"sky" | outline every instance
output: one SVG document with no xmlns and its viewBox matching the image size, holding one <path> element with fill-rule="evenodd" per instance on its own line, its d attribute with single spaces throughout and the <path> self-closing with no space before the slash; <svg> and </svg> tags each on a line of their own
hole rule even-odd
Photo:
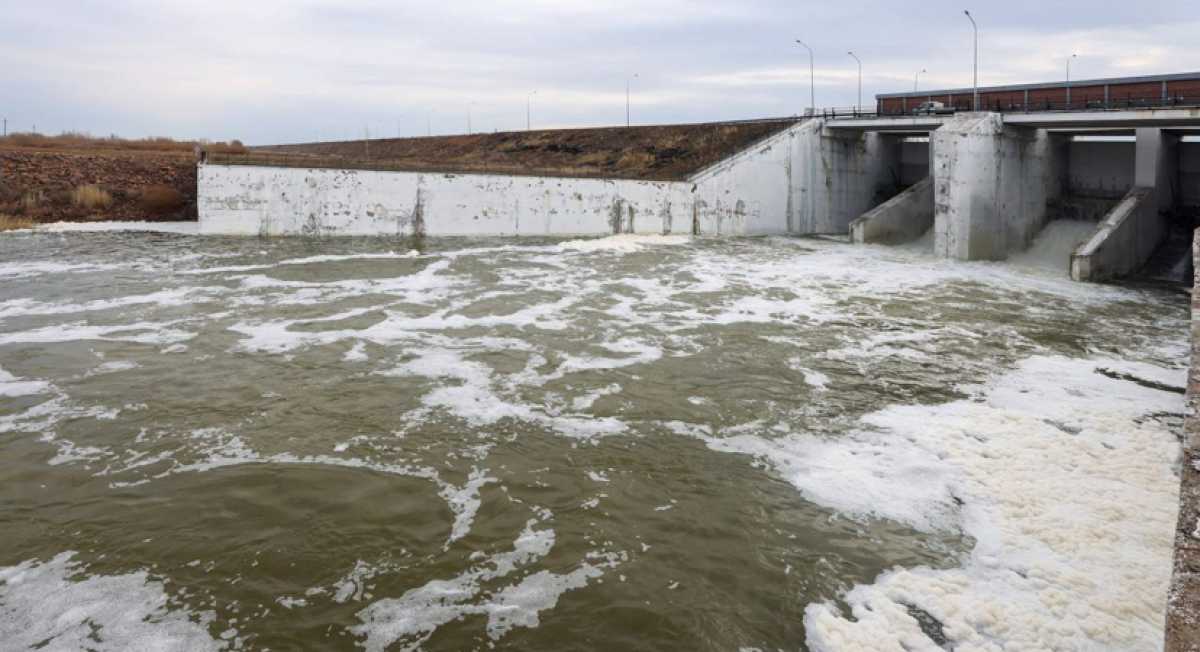
<svg viewBox="0 0 1200 652">
<path fill-rule="evenodd" d="M 979 2 L 707 0 L 208 0 L 201 2 L 158 0 L 0 0 L 0 117 L 7 118 L 9 131 L 82 131 L 102 136 L 240 139 L 249 144 L 405 136 L 525 129 L 527 114 L 534 129 L 624 124 L 627 83 L 633 124 L 726 120 L 793 115 L 810 105 L 809 53 L 794 42 L 800 38 L 814 50 L 815 102 L 818 107 L 848 107 L 858 103 L 858 68 L 849 50 L 862 60 L 862 102 L 873 107 L 875 93 L 911 90 L 918 70 L 922 89 L 971 86 L 972 28 L 962 10 L 969 9 L 979 23 L 979 85 L 1062 80 L 1070 54 L 1072 79 L 1200 71 L 1200 14 L 1193 0 L 1105 4 L 1095 0 Z"/>
</svg>

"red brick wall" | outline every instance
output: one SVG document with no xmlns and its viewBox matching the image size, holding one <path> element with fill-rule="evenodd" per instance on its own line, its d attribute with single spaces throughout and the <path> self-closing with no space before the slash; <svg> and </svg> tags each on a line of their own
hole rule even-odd
<svg viewBox="0 0 1200 652">
<path fill-rule="evenodd" d="M 1104 85 L 1096 86 L 1072 86 L 1071 91 L 1071 99 L 1072 105 L 1082 105 L 1086 102 L 1103 102 L 1105 98 Z"/>
<path fill-rule="evenodd" d="M 1148 83 L 1140 83 L 1116 84 L 1110 85 L 1110 99 L 1115 102 L 1131 98 L 1136 100 L 1139 99 L 1157 99 L 1161 98 L 1162 92 L 1162 86 L 1161 82 L 1152 82 Z"/>
<path fill-rule="evenodd" d="M 1200 99 L 1200 80 L 1182 80 L 1176 81 L 1168 82 L 1168 92 L 1171 97 L 1183 97 L 1189 100 L 1195 100 Z"/>
</svg>

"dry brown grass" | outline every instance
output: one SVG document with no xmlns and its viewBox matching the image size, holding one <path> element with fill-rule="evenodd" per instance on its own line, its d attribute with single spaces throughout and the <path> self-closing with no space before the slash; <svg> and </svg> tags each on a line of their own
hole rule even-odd
<svg viewBox="0 0 1200 652">
<path fill-rule="evenodd" d="M 17 207 L 22 213 L 33 211 L 45 201 L 44 193 L 40 191 L 29 191 L 22 195 Z"/>
<path fill-rule="evenodd" d="M 149 213 L 156 214 L 166 214 L 179 210 L 184 204 L 184 197 L 180 192 L 169 186 L 159 184 L 146 187 L 139 192 L 138 199 L 140 206 Z"/>
<path fill-rule="evenodd" d="M 78 186 L 72 191 L 71 195 L 72 203 L 76 206 L 91 210 L 110 207 L 113 203 L 113 199 L 110 193 L 95 185 L 89 185 Z"/>
<path fill-rule="evenodd" d="M 187 153 L 192 151 L 197 144 L 201 145 L 209 151 L 234 154 L 246 153 L 246 147 L 238 140 L 223 142 L 191 141 L 181 141 L 163 137 L 139 139 L 126 139 L 115 136 L 105 137 L 95 137 L 85 133 L 65 132 L 55 136 L 33 133 L 14 133 L 0 139 L 0 146 L 46 149 L 96 149 Z"/>
<path fill-rule="evenodd" d="M 0 232 L 14 230 L 32 228 L 35 224 L 34 220 L 23 217 L 18 217 L 5 214 L 0 214 Z"/>
</svg>

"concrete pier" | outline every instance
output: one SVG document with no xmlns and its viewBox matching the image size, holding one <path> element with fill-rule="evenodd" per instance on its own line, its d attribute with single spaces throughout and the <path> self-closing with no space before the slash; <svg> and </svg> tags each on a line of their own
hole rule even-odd
<svg viewBox="0 0 1200 652">
<path fill-rule="evenodd" d="M 901 154 L 898 137 L 872 132 L 849 132 L 828 129 L 823 118 L 808 121 L 798 132 L 798 149 L 793 182 L 798 202 L 797 218 L 792 232 L 807 234 L 845 234 L 851 222 L 879 203 L 879 196 L 890 194 L 888 188 L 894 189 L 899 181 Z"/>
<path fill-rule="evenodd" d="M 933 155 L 935 250 L 940 256 L 962 260 L 1000 260 L 1027 247 L 1045 223 L 1048 203 L 1062 194 L 1065 185 L 1066 137 L 1050 134 L 1043 130 L 1006 126 L 999 114 L 974 113 L 957 116 L 932 134 L 931 143 Z"/>
</svg>

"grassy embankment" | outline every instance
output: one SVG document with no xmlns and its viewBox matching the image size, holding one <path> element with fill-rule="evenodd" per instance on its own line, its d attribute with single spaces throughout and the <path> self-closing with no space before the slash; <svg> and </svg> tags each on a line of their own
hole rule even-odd
<svg viewBox="0 0 1200 652">
<path fill-rule="evenodd" d="M 38 223 L 58 221 L 125 220 L 178 220 L 195 219 L 195 147 L 201 143 L 163 138 L 135 139 L 99 138 L 77 133 L 66 133 L 55 136 L 29 133 L 16 133 L 0 139 L 0 231 L 30 227 Z M 245 153 L 245 146 L 236 141 L 203 144 L 210 152 Z"/>
</svg>

